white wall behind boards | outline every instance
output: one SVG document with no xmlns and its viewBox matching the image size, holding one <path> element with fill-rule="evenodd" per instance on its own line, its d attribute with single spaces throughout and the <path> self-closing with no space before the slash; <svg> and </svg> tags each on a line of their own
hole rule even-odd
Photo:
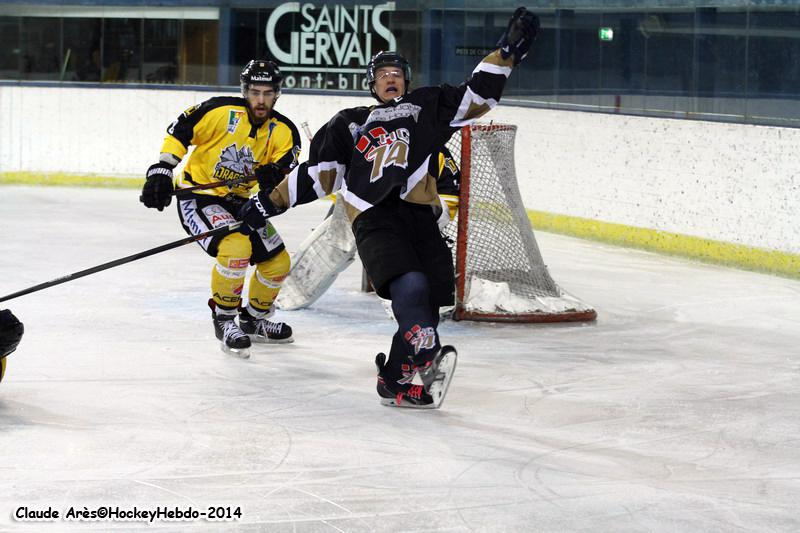
<svg viewBox="0 0 800 533">
<path fill-rule="evenodd" d="M 529 209 L 676 233 L 794 254 L 800 253 L 800 129 L 753 126 L 500 106 L 485 118 L 519 126 L 516 144 L 516 169 L 524 201 Z M 216 94 L 207 92 L 158 90 L 0 86 L 0 172 L 55 172 L 139 177 L 157 158 L 166 127 L 183 110 Z M 371 103 L 370 98 L 283 94 L 277 108 L 299 125 L 306 120 L 313 132 L 341 108 Z"/>
<path fill-rule="evenodd" d="M 526 206 L 532 209 L 639 227 L 648 228 L 790 253 L 800 253 L 800 129 L 783 128 L 539 109 L 521 109 L 501 106 L 492 112 L 493 120 L 519 124 L 516 146 L 516 169 Z"/>
<path fill-rule="evenodd" d="M 0 172 L 58 172 L 132 177 L 143 175 L 149 165 L 156 161 L 167 127 L 184 110 L 211 97 L 226 94 L 201 91 L 126 89 L 72 88 L 0 86 Z M 298 127 L 304 119 L 314 131 L 340 108 L 371 102 L 369 98 L 293 95 L 283 94 L 276 108 L 293 120 Z M 304 137 L 304 150 L 308 143 Z M 228 96 L 239 94 L 231 91 Z"/>
</svg>

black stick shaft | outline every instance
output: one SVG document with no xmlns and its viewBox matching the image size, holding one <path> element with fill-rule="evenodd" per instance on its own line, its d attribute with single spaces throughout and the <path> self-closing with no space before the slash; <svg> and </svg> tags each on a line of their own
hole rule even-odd
<svg viewBox="0 0 800 533">
<path fill-rule="evenodd" d="M 70 274 L 0 297 L 0 302 L 6 301 L 64 283 L 105 270 L 150 256 L 207 238 L 226 233 L 236 229 L 241 225 L 241 221 L 236 223 L 172 242 L 125 257 Z"/>
<path fill-rule="evenodd" d="M 173 193 L 174 195 L 179 197 L 197 190 L 202 190 L 226 186 L 231 187 L 257 179 L 255 175 L 249 175 L 241 178 L 233 179 L 235 180 L 213 182 L 211 183 L 194 186 L 186 188 L 175 189 Z"/>
</svg>

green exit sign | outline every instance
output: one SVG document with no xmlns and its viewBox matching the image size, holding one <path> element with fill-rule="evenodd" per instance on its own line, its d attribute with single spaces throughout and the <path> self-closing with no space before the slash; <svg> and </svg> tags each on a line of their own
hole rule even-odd
<svg viewBox="0 0 800 533">
<path fill-rule="evenodd" d="M 601 41 L 612 41 L 614 36 L 613 28 L 609 27 L 603 27 L 598 30 L 598 36 Z"/>
</svg>

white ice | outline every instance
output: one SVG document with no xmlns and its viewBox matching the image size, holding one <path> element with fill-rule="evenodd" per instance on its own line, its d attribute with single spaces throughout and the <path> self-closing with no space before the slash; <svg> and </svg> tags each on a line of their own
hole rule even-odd
<svg viewBox="0 0 800 533">
<path fill-rule="evenodd" d="M 800 282 L 541 233 L 536 236 L 553 276 L 566 290 L 595 306 L 600 319 L 593 325 L 521 325 L 444 322 L 442 339 L 459 347 L 459 366 L 443 408 L 433 412 L 381 407 L 375 392 L 374 354 L 387 349 L 395 327 L 375 297 L 359 292 L 360 264 L 353 265 L 311 309 L 278 314 L 295 329 L 295 344 L 254 347 L 251 360 L 240 360 L 219 351 L 206 305 L 212 261 L 194 244 L 0 304 L 15 311 L 27 328 L 0 387 L 0 530 L 53 531 L 126 530 L 219 531 L 224 525 L 205 521 L 140 523 L 70 522 L 26 523 L 11 518 L 15 509 L 130 508 L 231 506 L 241 508 L 241 518 L 230 526 L 246 531 L 360 532 L 373 531 L 643 531 L 799 531 L 800 522 Z M 162 214 L 139 205 L 137 190 L 0 187 L 0 210 L 3 214 L 0 289 L 1 295 L 183 237 L 173 205 Z M 330 207 L 321 202 L 285 213 L 274 221 L 292 251 Z"/>
</svg>

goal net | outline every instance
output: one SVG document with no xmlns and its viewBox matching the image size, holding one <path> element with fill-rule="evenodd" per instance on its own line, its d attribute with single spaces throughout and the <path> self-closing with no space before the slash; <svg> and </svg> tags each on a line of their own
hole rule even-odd
<svg viewBox="0 0 800 533">
<path fill-rule="evenodd" d="M 518 188 L 514 164 L 514 143 L 516 126 L 495 124 L 465 127 L 448 141 L 448 147 L 461 168 L 460 202 L 458 214 L 445 230 L 446 236 L 455 243 L 454 256 L 456 275 L 456 305 L 452 313 L 455 319 L 520 322 L 594 321 L 596 313 L 592 308 L 561 289 L 549 274 L 539 250 Z M 278 298 L 279 307 L 286 310 L 305 308 L 315 302 L 354 259 L 356 254 L 355 240 L 343 207 L 343 202 L 339 201 L 326 219 L 306 238 L 292 258 L 292 267 Z M 362 290 L 372 290 L 369 280 L 362 275 Z"/>
<path fill-rule="evenodd" d="M 448 142 L 448 147 L 461 168 L 460 203 L 457 218 L 445 229 L 448 236 L 456 242 L 454 257 L 456 273 L 456 305 L 453 315 L 455 319 L 520 322 L 551 322 L 590 321 L 596 318 L 595 310 L 566 292 L 556 284 L 545 266 L 520 194 L 515 172 L 514 145 L 516 126 L 500 124 L 474 124 L 465 127 Z"/>
</svg>

